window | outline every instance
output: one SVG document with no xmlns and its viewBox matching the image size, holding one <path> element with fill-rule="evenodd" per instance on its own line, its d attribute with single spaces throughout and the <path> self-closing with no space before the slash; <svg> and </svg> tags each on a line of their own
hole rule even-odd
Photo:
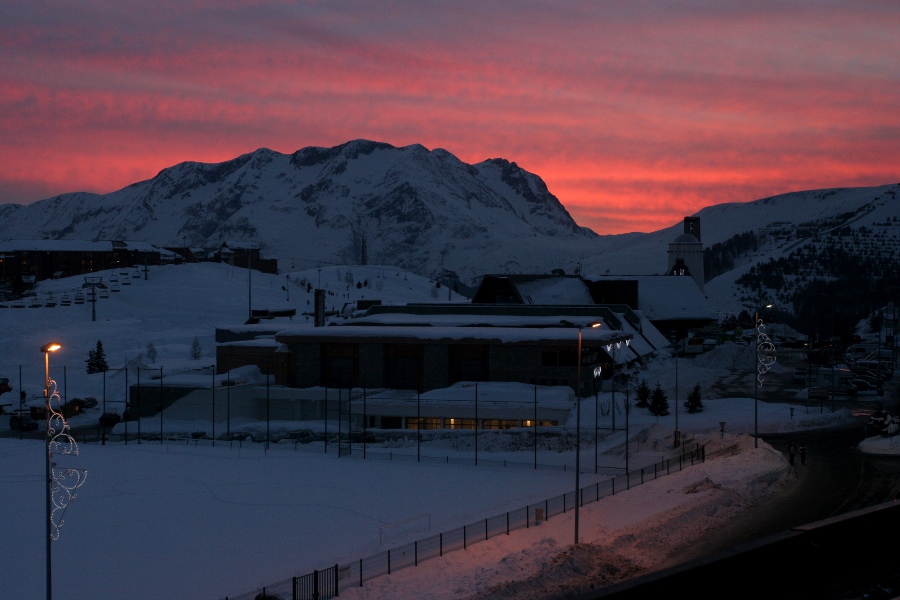
<svg viewBox="0 0 900 600">
<path fill-rule="evenodd" d="M 407 429 L 415 429 L 432 430 L 441 428 L 441 418 L 423 418 L 419 419 L 413 418 L 407 418 Z"/>
<path fill-rule="evenodd" d="M 520 426 L 518 420 L 485 419 L 482 422 L 482 429 L 508 429 L 517 428 Z"/>
<path fill-rule="evenodd" d="M 446 420 L 445 427 L 449 429 L 476 429 L 476 423 L 475 419 L 459 419 L 451 418 Z"/>
</svg>

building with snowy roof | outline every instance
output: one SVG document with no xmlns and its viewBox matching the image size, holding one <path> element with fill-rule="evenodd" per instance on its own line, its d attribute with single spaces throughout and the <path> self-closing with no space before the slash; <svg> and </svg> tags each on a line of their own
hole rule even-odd
<svg viewBox="0 0 900 600">
<path fill-rule="evenodd" d="M 6 281 L 20 282 L 25 281 L 33 282 L 51 278 L 75 276 L 102 270 L 160 264 L 160 249 L 148 243 L 116 240 L 100 241 L 72 240 L 13 240 L 0 243 L 0 278 Z"/>
<path fill-rule="evenodd" d="M 616 311 L 624 314 L 626 308 L 640 319 L 645 319 L 666 336 L 674 334 L 679 338 L 686 336 L 688 332 L 714 322 L 715 315 L 708 301 L 692 277 L 654 276 L 596 276 L 584 277 L 572 275 L 484 275 L 472 300 L 472 304 L 489 305 L 564 305 L 622 307 Z"/>
</svg>

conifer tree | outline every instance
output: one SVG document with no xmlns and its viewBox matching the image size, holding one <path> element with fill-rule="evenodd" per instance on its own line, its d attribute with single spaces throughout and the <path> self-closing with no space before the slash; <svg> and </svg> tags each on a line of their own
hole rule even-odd
<svg viewBox="0 0 900 600">
<path fill-rule="evenodd" d="M 701 392 L 699 383 L 697 383 L 690 391 L 684 404 L 685 409 L 690 413 L 701 413 L 704 408 L 702 401 Z"/>
<path fill-rule="evenodd" d="M 200 343 L 198 337 L 195 336 L 193 339 L 189 355 L 192 360 L 199 360 L 201 357 L 202 351 Z"/>
<path fill-rule="evenodd" d="M 641 408 L 647 408 L 651 392 L 649 385 L 646 379 L 642 379 L 636 390 L 636 395 L 637 399 L 635 405 Z"/>
<path fill-rule="evenodd" d="M 652 391 L 648 407 L 651 414 L 658 417 L 661 416 L 665 416 L 669 414 L 669 405 L 667 397 L 659 382 L 657 382 L 655 389 Z"/>
<path fill-rule="evenodd" d="M 89 351 L 87 360 L 86 361 L 86 370 L 87 374 L 97 373 L 106 371 L 109 369 L 105 356 L 105 352 L 102 345 L 102 341 L 98 340 L 95 349 Z"/>
<path fill-rule="evenodd" d="M 154 363 L 157 357 L 157 351 L 153 343 L 149 342 L 146 347 L 146 353 L 145 355 L 149 362 Z"/>
</svg>

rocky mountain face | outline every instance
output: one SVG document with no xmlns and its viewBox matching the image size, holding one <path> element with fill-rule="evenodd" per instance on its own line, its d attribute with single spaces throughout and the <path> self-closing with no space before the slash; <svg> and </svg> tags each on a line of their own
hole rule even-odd
<svg viewBox="0 0 900 600">
<path fill-rule="evenodd" d="M 288 156 L 265 148 L 219 164 L 187 162 L 162 170 L 156 177 L 108 194 L 68 193 L 26 206 L 3 206 L 0 239 L 115 239 L 143 241 L 166 246 L 214 247 L 228 241 L 258 242 L 266 256 L 278 258 L 281 270 L 310 268 L 319 264 L 381 264 L 398 266 L 430 277 L 452 270 L 468 281 L 485 272 L 569 270 L 599 236 L 577 224 L 540 178 L 503 159 L 490 159 L 471 166 L 441 148 L 430 151 L 419 145 L 399 147 L 358 139 L 332 148 L 306 147 Z"/>
<path fill-rule="evenodd" d="M 277 258 L 282 272 L 335 264 L 396 265 L 433 279 L 453 273 L 470 285 L 483 273 L 548 273 L 555 268 L 571 273 L 581 268 L 588 277 L 625 274 L 661 274 L 667 269 L 667 246 L 683 231 L 681 222 L 658 232 L 602 236 L 578 225 L 539 177 L 499 157 L 468 165 L 446 151 L 415 145 L 400 147 L 359 139 L 332 148 L 308 147 L 289 155 L 262 149 L 219 164 L 185 162 L 162 171 L 155 177 L 109 194 L 68 193 L 29 205 L 0 205 L 0 239 L 111 239 L 143 241 L 165 246 L 216 247 L 229 240 L 258 242 L 265 256 Z M 862 271 L 866 255 L 900 273 L 900 184 L 873 187 L 793 192 L 751 202 L 713 205 L 700 211 L 702 238 L 709 259 L 707 293 L 715 305 L 729 311 L 768 297 L 785 305 L 799 302 L 796 292 L 806 289 L 815 277 L 839 280 L 836 264 L 846 271 Z M 900 287 L 892 281 L 881 286 Z M 884 278 L 880 271 L 869 278 Z"/>
</svg>

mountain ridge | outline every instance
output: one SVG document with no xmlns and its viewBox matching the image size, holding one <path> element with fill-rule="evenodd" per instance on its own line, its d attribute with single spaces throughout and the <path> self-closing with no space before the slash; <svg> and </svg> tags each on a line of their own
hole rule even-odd
<svg viewBox="0 0 900 600">
<path fill-rule="evenodd" d="M 171 246 L 215 246 L 230 240 L 257 242 L 266 254 L 278 258 L 281 270 L 304 269 L 319 264 L 362 263 L 393 265 L 433 278 L 451 273 L 470 283 L 485 272 L 548 272 L 556 268 L 588 274 L 661 274 L 667 269 L 667 246 L 681 231 L 681 222 L 656 232 L 600 235 L 578 224 L 541 178 L 505 158 L 489 158 L 474 164 L 465 163 L 443 148 L 430 150 L 419 144 L 398 147 L 382 142 L 358 139 L 332 147 L 307 146 L 287 155 L 264 147 L 220 163 L 185 161 L 161 170 L 156 176 L 107 194 L 80 192 L 63 194 L 28 205 L 0 205 L 0 239 L 125 239 Z M 761 231 L 783 221 L 795 224 L 799 232 L 815 229 L 803 224 L 832 220 L 854 210 L 861 226 L 886 211 L 894 217 L 896 203 L 885 207 L 885 198 L 900 186 L 891 184 L 865 188 L 837 188 L 789 192 L 745 203 L 712 204 L 694 214 L 700 217 L 704 245 L 708 248 L 747 231 Z"/>
</svg>

